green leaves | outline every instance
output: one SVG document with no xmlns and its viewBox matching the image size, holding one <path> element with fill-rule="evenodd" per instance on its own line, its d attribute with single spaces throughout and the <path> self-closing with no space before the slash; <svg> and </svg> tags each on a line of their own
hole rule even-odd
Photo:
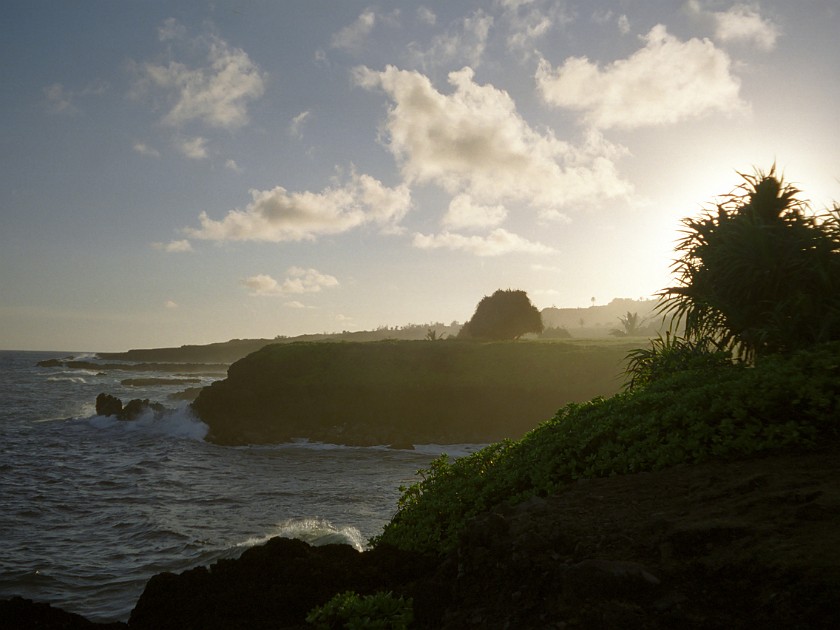
<svg viewBox="0 0 840 630">
<path fill-rule="evenodd" d="M 413 603 L 411 598 L 396 597 L 390 592 L 379 592 L 372 595 L 361 596 L 351 590 L 336 595 L 325 604 L 312 610 L 306 617 L 306 622 L 321 630 L 341 629 L 356 630 L 370 629 L 393 630 L 405 630 L 413 621 Z"/>
<path fill-rule="evenodd" d="M 386 543 L 410 550 L 439 553 L 453 549 L 466 523 L 477 514 L 501 504 L 514 504 L 534 494 L 546 495 L 579 478 L 654 470 L 677 464 L 699 462 L 714 458 L 732 458 L 785 448 L 811 449 L 822 441 L 840 439 L 840 341 L 785 355 L 760 357 L 754 366 L 729 360 L 726 354 L 688 358 L 679 369 L 663 370 L 647 384 L 614 396 L 562 407 L 555 416 L 516 441 L 497 443 L 465 458 L 452 461 L 444 457 L 432 462 L 419 482 L 405 489 L 396 515 L 373 544 Z"/>
<path fill-rule="evenodd" d="M 747 361 L 775 352 L 787 352 L 816 343 L 840 338 L 840 234 L 837 207 L 820 216 L 808 214 L 807 204 L 797 198 L 799 191 L 776 177 L 774 168 L 767 174 L 742 175 L 744 183 L 709 212 L 696 219 L 685 218 L 683 236 L 676 248 L 679 257 L 673 265 L 678 284 L 662 291 L 664 311 L 685 325 L 685 337 L 691 340 L 710 338 Z"/>
</svg>

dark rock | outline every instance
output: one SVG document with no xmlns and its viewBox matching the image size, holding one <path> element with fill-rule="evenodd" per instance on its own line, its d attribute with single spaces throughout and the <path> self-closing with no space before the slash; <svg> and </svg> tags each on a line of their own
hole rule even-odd
<svg viewBox="0 0 840 630">
<path fill-rule="evenodd" d="M 68 612 L 44 603 L 35 602 L 31 600 L 19 597 L 13 597 L 7 600 L 0 600 L 0 628 L 7 630 L 101 630 L 127 628 L 125 624 L 120 622 L 101 624 L 94 623 L 77 614 Z"/>
<path fill-rule="evenodd" d="M 351 589 L 363 595 L 382 590 L 405 594 L 409 582 L 433 571 L 434 565 L 417 555 L 390 548 L 361 553 L 348 545 L 329 545 L 313 547 L 299 540 L 274 538 L 264 545 L 247 549 L 238 560 L 219 560 L 208 568 L 200 567 L 177 575 L 165 573 L 154 576 L 149 582 L 131 614 L 129 624 L 132 628 L 161 630 L 174 629 L 244 629 L 255 630 L 305 626 L 305 615 L 314 607 L 325 603 L 336 593 Z"/>
<path fill-rule="evenodd" d="M 153 412 L 156 418 L 160 418 L 166 411 L 164 406 L 159 403 L 153 403 L 146 399 L 142 400 L 138 399 L 131 399 L 125 406 L 122 413 L 119 417 L 124 420 L 134 420 L 149 410 Z"/>
<path fill-rule="evenodd" d="M 120 416 L 123 412 L 123 408 L 122 401 L 118 398 L 112 395 L 104 393 L 100 393 L 96 399 L 96 414 L 100 416 Z"/>
<path fill-rule="evenodd" d="M 114 416 L 121 420 L 134 420 L 149 410 L 153 412 L 156 418 L 161 418 L 167 409 L 159 403 L 149 401 L 149 399 L 142 400 L 138 399 L 133 399 L 124 406 L 120 399 L 109 394 L 101 393 L 97 396 L 96 403 L 96 414 L 102 416 Z"/>
</svg>

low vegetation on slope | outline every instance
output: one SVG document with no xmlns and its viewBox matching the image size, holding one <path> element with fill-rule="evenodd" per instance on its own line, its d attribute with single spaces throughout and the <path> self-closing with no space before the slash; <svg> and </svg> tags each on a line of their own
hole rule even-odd
<svg viewBox="0 0 840 630">
<path fill-rule="evenodd" d="M 685 463 L 696 463 L 715 458 L 734 458 L 783 449 L 810 449 L 840 436 L 840 205 L 817 216 L 797 196 L 799 191 L 777 178 L 774 169 L 744 176 L 742 185 L 699 219 L 684 219 L 684 237 L 678 242 L 677 285 L 661 291 L 664 312 L 674 316 L 675 325 L 684 324 L 684 336 L 654 339 L 649 349 L 636 349 L 629 354 L 628 390 L 611 398 L 565 406 L 551 419 L 516 442 L 507 441 L 493 445 L 469 457 L 450 463 L 445 457 L 435 460 L 419 482 L 403 490 L 398 513 L 374 543 L 439 553 L 452 549 L 469 519 L 501 503 L 511 504 L 533 495 L 548 495 L 574 479 L 654 470 Z"/>
<path fill-rule="evenodd" d="M 444 341 L 395 341 L 356 343 L 299 343 L 270 345 L 231 365 L 227 378 L 204 389 L 192 407 L 210 427 L 209 440 L 230 444 L 283 442 L 295 438 L 354 444 L 486 442 L 523 435 L 566 403 L 616 393 L 620 389 L 622 357 L 639 342 L 613 342 L 590 347 L 562 342 L 469 342 L 448 340 Z"/>
<path fill-rule="evenodd" d="M 454 462 L 443 456 L 432 462 L 419 482 L 403 490 L 397 514 L 374 542 L 417 551 L 441 553 L 453 548 L 468 519 L 499 504 L 515 504 L 530 496 L 551 494 L 575 479 L 656 470 L 682 463 L 696 463 L 716 458 L 733 458 L 785 449 L 813 449 L 825 441 L 840 438 L 840 343 L 836 342 L 813 347 L 790 356 L 770 356 L 751 367 L 736 363 L 688 368 L 634 390 L 580 404 L 570 404 L 559 410 L 555 416 L 517 441 L 503 441 Z"/>
</svg>

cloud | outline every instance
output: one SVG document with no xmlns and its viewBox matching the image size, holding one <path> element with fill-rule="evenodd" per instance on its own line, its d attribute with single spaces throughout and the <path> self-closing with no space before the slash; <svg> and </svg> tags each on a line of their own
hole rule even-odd
<svg viewBox="0 0 840 630">
<path fill-rule="evenodd" d="M 164 304 L 164 307 L 168 309 L 175 309 L 179 307 L 179 306 L 175 301 L 171 300 L 167 300 Z"/>
<path fill-rule="evenodd" d="M 529 241 L 498 227 L 486 236 L 473 235 L 467 236 L 446 231 L 436 235 L 425 235 L 420 233 L 414 234 L 413 245 L 420 249 L 440 249 L 461 250 L 481 257 L 497 256 L 516 252 L 523 253 L 542 254 L 553 253 L 554 249 L 539 243 Z"/>
<path fill-rule="evenodd" d="M 664 25 L 658 25 L 642 38 L 645 46 L 627 58 L 615 61 L 603 68 L 584 57 L 570 57 L 556 70 L 543 58 L 535 75 L 538 87 L 545 101 L 551 105 L 584 112 L 585 121 L 598 128 L 631 128 L 670 124 L 716 112 L 731 114 L 743 111 L 749 108 L 739 96 L 740 82 L 731 72 L 730 57 L 709 41 L 694 38 L 684 42 L 668 34 Z"/>
<path fill-rule="evenodd" d="M 243 173 L 243 170 L 234 159 L 227 159 L 225 162 L 225 168 L 239 174 Z"/>
<path fill-rule="evenodd" d="M 627 35 L 630 31 L 630 23 L 628 17 L 623 14 L 617 19 L 617 25 L 621 33 Z"/>
<path fill-rule="evenodd" d="M 294 117 L 289 125 L 289 132 L 293 137 L 302 138 L 302 129 L 304 124 L 310 117 L 311 113 L 307 110 L 300 113 Z"/>
<path fill-rule="evenodd" d="M 420 6 L 417 10 L 416 14 L 420 22 L 429 25 L 436 25 L 437 17 L 434 11 L 424 6 Z"/>
<path fill-rule="evenodd" d="M 252 296 L 274 296 L 294 294 L 316 293 L 325 288 L 331 288 L 339 285 L 338 280 L 333 276 L 325 274 L 311 268 L 306 269 L 298 267 L 292 267 L 287 272 L 287 276 L 281 284 L 270 275 L 260 274 L 249 277 L 241 282 L 250 290 Z"/>
<path fill-rule="evenodd" d="M 80 97 L 97 96 L 103 94 L 107 91 L 108 87 L 105 82 L 95 81 L 79 91 L 68 89 L 61 83 L 54 83 L 44 87 L 42 91 L 46 99 L 45 104 L 47 111 L 53 114 L 59 114 L 72 116 L 81 113 L 77 103 Z"/>
<path fill-rule="evenodd" d="M 348 51 L 356 51 L 363 47 L 366 42 L 376 23 L 376 14 L 371 10 L 366 10 L 358 16 L 353 23 L 343 28 L 334 35 L 331 40 L 331 47 Z"/>
<path fill-rule="evenodd" d="M 149 146 L 142 142 L 135 142 L 132 148 L 135 152 L 141 155 L 149 157 L 159 158 L 161 154 L 159 151 Z"/>
<path fill-rule="evenodd" d="M 322 235 L 341 233 L 366 224 L 375 224 L 385 233 L 399 231 L 398 225 L 411 206 L 410 190 L 406 184 L 390 189 L 371 176 L 353 173 L 349 181 L 342 186 L 329 188 L 320 193 L 306 192 L 291 193 L 281 186 L 265 191 L 251 190 L 252 201 L 243 210 L 233 209 L 221 220 L 213 220 L 203 211 L 199 218 L 202 227 L 184 229 L 188 235 L 196 239 L 223 241 L 251 241 L 274 242 L 313 240 Z"/>
<path fill-rule="evenodd" d="M 763 50 L 768 51 L 773 49 L 780 34 L 778 26 L 760 15 L 759 8 L 757 4 L 746 4 L 738 3 L 725 12 L 716 12 L 712 13 L 715 25 L 715 38 L 723 42 L 739 42 L 750 43 Z"/>
<path fill-rule="evenodd" d="M 507 215 L 507 210 L 501 205 L 488 206 L 475 203 L 471 196 L 467 194 L 460 194 L 453 198 L 450 203 L 447 214 L 443 218 L 443 226 L 456 229 L 494 227 L 502 223 Z"/>
<path fill-rule="evenodd" d="M 423 68 L 439 67 L 454 63 L 461 64 L 465 63 L 473 67 L 478 67 L 481 62 L 486 46 L 489 33 L 494 21 L 493 17 L 479 9 L 471 15 L 458 21 L 455 26 L 443 34 L 437 36 L 433 39 L 429 48 L 424 50 L 414 43 L 409 46 L 409 55 L 413 62 Z"/>
<path fill-rule="evenodd" d="M 184 239 L 185 240 L 174 240 L 168 243 L 155 242 L 150 245 L 154 248 L 169 253 L 184 253 L 193 251 L 191 244 L 188 240 Z"/>
<path fill-rule="evenodd" d="M 530 57 L 537 41 L 547 35 L 553 28 L 567 24 L 573 19 L 562 4 L 550 2 L 546 0 L 502 0 L 498 2 L 502 9 L 501 21 L 507 34 L 506 39 L 507 48 L 510 52 L 522 54 L 526 58 Z"/>
<path fill-rule="evenodd" d="M 198 121 L 212 127 L 230 129 L 241 127 L 248 122 L 248 103 L 262 96 L 264 89 L 264 74 L 243 50 L 231 46 L 213 33 L 186 41 L 187 49 L 203 49 L 202 65 L 190 68 L 184 63 L 172 60 L 165 64 L 150 63 L 134 64 L 138 79 L 134 90 L 135 94 L 142 94 L 150 88 L 156 88 L 164 94 L 171 107 L 161 121 L 168 126 L 179 126 L 192 121 Z M 158 30 L 161 41 L 176 41 L 186 40 L 185 31 L 176 21 L 170 19 Z"/>
<path fill-rule="evenodd" d="M 399 163 L 404 177 L 408 183 L 435 183 L 452 194 L 467 193 L 477 204 L 494 205 L 514 200 L 545 210 L 629 195 L 631 186 L 617 175 L 614 161 L 625 152 L 623 148 L 610 143 L 593 131 L 579 147 L 560 141 L 549 131 L 537 132 L 517 113 L 515 104 L 507 92 L 474 82 L 472 69 L 466 68 L 449 74 L 449 83 L 455 90 L 449 95 L 437 91 L 423 74 L 389 66 L 380 73 L 363 67 L 355 70 L 356 83 L 369 89 L 381 88 L 394 103 L 388 112 L 385 143 Z"/>
<path fill-rule="evenodd" d="M 175 141 L 176 147 L 183 155 L 189 158 L 198 160 L 208 158 L 207 145 L 207 139 L 199 136 L 199 137 L 180 139 Z"/>
<path fill-rule="evenodd" d="M 65 89 L 61 83 L 54 83 L 43 88 L 43 92 L 46 98 L 46 105 L 49 112 L 55 114 L 73 115 L 79 112 L 78 108 L 73 104 L 73 93 Z"/>
</svg>

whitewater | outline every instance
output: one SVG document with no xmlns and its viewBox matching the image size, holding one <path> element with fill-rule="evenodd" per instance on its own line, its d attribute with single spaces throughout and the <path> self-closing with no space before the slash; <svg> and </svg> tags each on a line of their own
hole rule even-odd
<svg viewBox="0 0 840 630">
<path fill-rule="evenodd" d="M 178 382 L 178 372 L 161 373 L 103 369 L 72 370 L 61 367 L 37 367 L 39 360 L 70 357 L 95 362 L 93 355 L 0 351 L 0 600 L 16 595 L 52 604 L 96 621 L 126 620 L 149 577 L 163 571 L 178 572 L 225 557 L 237 557 L 246 548 L 277 536 L 300 538 L 312 544 L 345 543 L 362 550 L 394 514 L 400 485 L 417 481 L 416 472 L 444 451 L 456 457 L 477 449 L 478 445 L 417 445 L 414 451 L 376 447 L 360 448 L 302 442 L 268 446 L 226 447 L 205 442 L 207 427 L 191 414 L 186 403 L 168 399 L 196 382 Z M 137 398 L 161 402 L 174 411 L 157 420 L 150 414 L 130 423 L 96 415 L 94 401 L 100 391 L 126 400 Z M 174 381 L 140 388 L 122 383 L 127 379 L 159 377 Z M 200 387 L 225 377 L 222 373 L 201 374 Z"/>
</svg>

